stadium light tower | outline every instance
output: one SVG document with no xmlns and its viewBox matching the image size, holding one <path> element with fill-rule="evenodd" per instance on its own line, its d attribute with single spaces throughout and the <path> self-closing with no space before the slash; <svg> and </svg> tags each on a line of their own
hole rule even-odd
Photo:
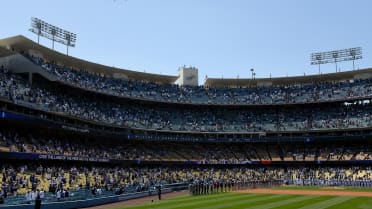
<svg viewBox="0 0 372 209">
<path fill-rule="evenodd" d="M 353 65 L 353 70 L 355 70 L 355 60 L 358 59 L 362 59 L 362 52 L 361 47 L 357 47 L 359 48 L 352 48 L 350 51 L 350 56 L 352 57 Z"/>
<path fill-rule="evenodd" d="M 356 47 L 354 48 L 350 48 L 346 49 L 329 51 L 325 52 L 312 53 L 310 57 L 311 63 L 311 65 L 319 65 L 319 75 L 320 73 L 320 65 L 323 64 L 331 63 L 335 63 L 336 69 L 336 73 L 337 71 L 337 62 L 348 61 L 352 60 L 353 62 L 353 71 L 355 68 L 355 63 L 354 65 L 355 60 L 360 59 L 362 59 L 362 48 L 360 47 Z"/>
<path fill-rule="evenodd" d="M 40 36 L 44 37 L 48 39 L 52 40 L 52 49 L 54 49 L 54 43 L 55 41 L 60 43 L 66 45 L 67 49 L 66 55 L 67 54 L 68 56 L 68 51 L 69 47 L 75 47 L 76 39 L 76 34 L 52 25 L 40 19 L 32 17 L 31 20 L 31 28 L 28 30 L 38 35 L 38 45 Z"/>
</svg>

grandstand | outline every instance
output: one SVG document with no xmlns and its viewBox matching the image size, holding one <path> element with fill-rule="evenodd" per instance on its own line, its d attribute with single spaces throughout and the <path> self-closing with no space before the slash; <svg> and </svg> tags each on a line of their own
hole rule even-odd
<svg viewBox="0 0 372 209">
<path fill-rule="evenodd" d="M 199 182 L 218 182 L 224 185 L 240 182 L 273 182 L 290 185 L 336 185 L 366 187 L 372 187 L 372 69 L 367 69 L 318 75 L 278 78 L 246 79 L 222 79 L 208 78 L 203 86 L 179 86 L 174 84 L 178 76 L 145 73 L 105 66 L 61 54 L 40 45 L 22 36 L 16 36 L 0 40 L 0 128 L 1 194 L 5 204 L 23 207 L 34 200 L 36 195 L 42 193 L 44 203 L 104 198 L 126 194 L 146 195 L 160 185 L 169 192 L 177 185 L 182 189 Z M 77 207 L 66 203 L 65 208 Z"/>
</svg>

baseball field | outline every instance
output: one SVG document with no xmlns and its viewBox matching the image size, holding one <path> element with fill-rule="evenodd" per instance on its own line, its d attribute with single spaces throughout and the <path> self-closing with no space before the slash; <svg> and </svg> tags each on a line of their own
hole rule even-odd
<svg viewBox="0 0 372 209">
<path fill-rule="evenodd" d="M 372 193 L 369 191 L 361 191 L 359 192 L 341 189 L 323 189 L 321 190 L 313 188 L 307 189 L 291 189 L 259 189 L 249 190 L 219 194 L 196 196 L 192 196 L 185 194 L 177 197 L 169 198 L 159 201 L 148 201 L 140 204 L 127 206 L 115 207 L 115 209 L 122 209 L 126 208 L 137 209 L 226 209 L 291 209 L 372 209 Z"/>
</svg>

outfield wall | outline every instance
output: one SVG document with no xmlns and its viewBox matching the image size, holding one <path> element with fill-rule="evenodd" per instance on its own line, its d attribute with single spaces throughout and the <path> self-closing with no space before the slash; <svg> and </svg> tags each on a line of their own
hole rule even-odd
<svg viewBox="0 0 372 209">
<path fill-rule="evenodd" d="M 54 202 L 42 204 L 41 209 L 69 209 L 89 207 L 100 205 L 117 202 L 144 197 L 153 196 L 157 195 L 157 192 L 155 191 L 150 192 L 146 191 L 147 192 L 141 192 L 129 194 L 117 195 L 105 197 L 91 199 L 72 201 L 68 201 Z M 3 209 L 34 209 L 34 203 L 30 204 L 12 205 L 1 205 L 0 208 Z M 168 193 L 172 192 L 172 189 L 168 188 L 164 189 L 162 189 L 162 194 Z"/>
</svg>

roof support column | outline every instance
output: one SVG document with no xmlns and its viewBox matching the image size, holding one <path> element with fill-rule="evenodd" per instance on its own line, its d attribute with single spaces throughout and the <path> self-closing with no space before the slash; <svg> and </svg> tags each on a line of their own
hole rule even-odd
<svg viewBox="0 0 372 209">
<path fill-rule="evenodd" d="M 33 74 L 32 72 L 29 72 L 28 79 L 30 86 L 32 86 Z"/>
</svg>

